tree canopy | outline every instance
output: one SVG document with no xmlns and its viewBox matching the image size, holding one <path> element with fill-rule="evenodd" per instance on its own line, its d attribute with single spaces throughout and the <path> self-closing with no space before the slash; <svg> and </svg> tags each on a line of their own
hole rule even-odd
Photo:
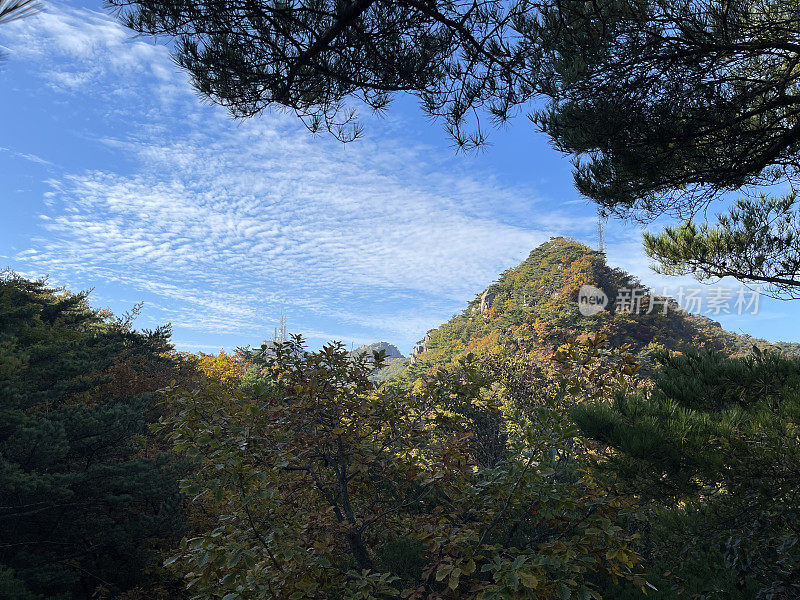
<svg viewBox="0 0 800 600">
<path fill-rule="evenodd" d="M 140 33 L 176 37 L 175 54 L 178 63 L 191 74 L 195 87 L 206 96 L 228 108 L 235 117 L 253 116 L 273 104 L 294 110 L 313 131 L 325 126 L 344 141 L 357 137 L 361 130 L 349 99 L 359 99 L 374 110 L 384 110 L 394 92 L 409 92 L 418 95 L 429 113 L 445 117 L 452 134 L 463 144 L 480 143 L 483 134 L 463 135 L 464 117 L 473 110 L 486 110 L 500 118 L 532 92 L 524 62 L 528 60 L 518 47 L 513 20 L 524 16 L 519 7 L 506 8 L 502 3 L 491 0 L 476 2 L 431 2 L 423 0 L 383 0 L 275 2 L 222 2 L 109 0 L 108 4 L 116 9 L 126 24 Z"/>
<path fill-rule="evenodd" d="M 178 553 L 168 561 L 186 575 L 192 598 L 316 599 L 439 598 L 488 600 L 506 598 L 596 598 L 596 577 L 623 578 L 641 587 L 645 581 L 636 574 L 638 556 L 630 549 L 633 539 L 615 522 L 632 504 L 601 485 L 577 466 L 579 452 L 570 442 L 576 430 L 554 402 L 517 417 L 504 436 L 500 406 L 484 393 L 493 380 L 468 356 L 454 369 L 438 373 L 419 395 L 373 382 L 369 374 L 381 365 L 385 355 L 351 357 L 340 343 L 308 353 L 299 337 L 247 353 L 262 376 L 250 379 L 237 391 L 226 386 L 173 390 L 168 401 L 175 411 L 162 422 L 178 451 L 195 458 L 197 467 L 182 484 L 193 505 L 219 516 L 206 529 L 184 540 Z M 527 391 L 516 385 L 516 399 L 524 405 Z"/>
<path fill-rule="evenodd" d="M 41 282 L 31 281 L 6 273 L 0 275 L 0 581 L 0 599 L 85 598 L 119 594 L 148 584 L 143 570 L 157 565 L 156 540 L 172 538 L 182 528 L 177 480 L 177 463 L 151 440 L 147 443 L 147 423 L 155 417 L 151 394 L 174 378 L 173 361 L 164 354 L 170 349 L 168 328 L 142 334 L 88 306 L 84 294 L 59 293 Z"/>
<path fill-rule="evenodd" d="M 191 2 L 184 0 L 110 0 L 127 24 L 138 32 L 175 37 L 177 61 L 192 74 L 197 89 L 241 117 L 252 115 L 273 104 L 286 106 L 320 123 L 339 124 L 350 120 L 340 112 L 347 98 L 358 97 L 374 108 L 384 108 L 392 92 L 414 92 L 431 115 L 443 116 L 459 141 L 465 119 L 479 111 L 504 121 L 514 109 L 538 96 L 549 102 L 530 114 L 561 150 L 587 158 L 575 170 L 579 190 L 612 210 L 689 208 L 711 194 L 796 174 L 798 141 L 796 129 L 800 7 L 792 0 L 694 0 L 512 1 L 486 0 L 478 2 L 399 0 L 268 2 Z"/>
<path fill-rule="evenodd" d="M 480 354 L 460 353 L 408 386 L 374 381 L 386 352 L 351 353 L 339 342 L 309 352 L 300 337 L 228 353 L 188 355 L 171 350 L 168 328 L 135 333 L 129 318 L 91 309 L 85 298 L 6 273 L 0 287 L 0 600 L 112 598 L 374 600 L 391 598 L 456 600 L 634 598 L 722 597 L 736 599 L 796 597 L 798 573 L 797 477 L 800 359 L 759 351 L 733 359 L 714 352 L 662 353 L 648 383 L 625 345 L 608 349 L 606 335 L 570 336 L 548 357 L 498 347 Z M 558 258 L 581 249 L 555 240 Z"/>
<path fill-rule="evenodd" d="M 800 360 L 776 353 L 756 351 L 750 357 L 726 358 L 715 352 L 688 353 L 680 356 L 663 355 L 659 372 L 650 391 L 618 393 L 614 399 L 576 407 L 573 415 L 585 433 L 610 449 L 601 468 L 609 470 L 641 498 L 651 500 L 644 551 L 652 566 L 648 576 L 668 599 L 685 589 L 689 597 L 793 598 L 799 595 L 800 554 L 797 541 L 800 530 L 797 513 L 799 454 L 797 433 L 800 399 L 797 391 L 800 380 Z"/>
<path fill-rule="evenodd" d="M 719 215 L 717 225 L 705 223 L 696 224 L 691 218 L 676 227 L 668 227 L 660 234 L 645 233 L 644 240 L 646 253 L 659 260 L 655 270 L 668 274 L 693 274 L 700 280 L 730 276 L 752 284 L 766 284 L 768 293 L 787 298 L 800 298 L 800 222 L 797 207 L 797 192 L 793 191 L 785 196 L 771 197 L 763 194 L 756 198 L 739 198 L 727 214 Z"/>
</svg>

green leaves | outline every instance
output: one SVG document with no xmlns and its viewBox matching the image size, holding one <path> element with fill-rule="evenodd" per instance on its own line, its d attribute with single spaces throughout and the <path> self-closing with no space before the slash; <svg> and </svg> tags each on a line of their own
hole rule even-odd
<svg viewBox="0 0 800 600">
<path fill-rule="evenodd" d="M 586 434 L 614 449 L 608 462 L 599 466 L 649 502 L 647 537 L 652 555 L 659 560 L 661 572 L 668 569 L 674 572 L 665 584 L 672 585 L 679 577 L 686 588 L 700 591 L 714 586 L 730 593 L 754 598 L 757 589 L 785 589 L 795 566 L 779 570 L 769 566 L 784 558 L 788 563 L 800 565 L 800 555 L 791 543 L 780 560 L 774 550 L 777 539 L 798 539 L 790 523 L 795 512 L 798 482 L 792 475 L 800 464 L 800 450 L 796 434 L 800 417 L 800 360 L 775 353 L 758 351 L 751 356 L 726 358 L 711 352 L 662 357 L 662 368 L 651 391 L 618 395 L 614 401 L 575 408 L 574 415 Z M 608 557 L 621 560 L 617 554 Z"/>
<path fill-rule="evenodd" d="M 29 281 L 6 272 L 0 274 L 0 484 L 0 565 L 9 565 L 36 597 L 72 597 L 76 590 L 94 589 L 102 579 L 109 595 L 123 596 L 135 585 L 144 593 L 164 573 L 157 569 L 156 541 L 164 546 L 183 526 L 177 480 L 180 465 L 167 454 L 161 437 L 148 434 L 151 419 L 159 413 L 153 394 L 179 375 L 179 365 L 169 357 L 169 330 L 165 327 L 149 333 L 134 332 L 125 319 L 113 319 L 110 313 L 91 310 L 85 296 L 48 289 L 43 282 Z"/>
<path fill-rule="evenodd" d="M 693 274 L 701 280 L 731 276 L 747 283 L 764 284 L 776 295 L 786 298 L 800 298 L 798 264 L 800 264 L 800 222 L 797 205 L 797 192 L 793 190 L 785 196 L 770 197 L 763 194 L 756 198 L 739 198 L 727 215 L 720 215 L 716 225 L 702 224 L 698 226 L 691 219 L 676 227 L 668 227 L 659 234 L 644 233 L 645 252 L 657 261 L 659 271 L 668 274 Z"/>
<path fill-rule="evenodd" d="M 320 600 L 334 597 L 373 600 L 402 593 L 411 598 L 434 593 L 446 598 L 558 597 L 558 582 L 577 591 L 592 570 L 629 576 L 633 563 L 625 532 L 611 527 L 618 501 L 587 474 L 565 473 L 564 464 L 550 450 L 556 438 L 522 417 L 509 440 L 495 446 L 493 463 L 481 464 L 475 439 L 496 439 L 497 430 L 479 429 L 486 424 L 505 427 L 501 405 L 485 392 L 493 381 L 472 356 L 463 358 L 458 369 L 438 373 L 418 395 L 370 382 L 370 364 L 351 357 L 340 344 L 308 354 L 296 340 L 264 358 L 271 394 L 265 399 L 242 387 L 235 397 L 215 395 L 214 388 L 193 394 L 174 389 L 169 400 L 175 412 L 170 437 L 182 448 L 195 447 L 201 459 L 184 489 L 209 490 L 193 498 L 198 510 L 217 516 L 209 530 L 185 542 L 180 559 L 170 564 L 193 574 L 191 592 L 196 600 L 247 591 L 247 598 L 290 598 Z M 260 403 L 257 413 L 248 410 L 251 402 Z"/>
</svg>

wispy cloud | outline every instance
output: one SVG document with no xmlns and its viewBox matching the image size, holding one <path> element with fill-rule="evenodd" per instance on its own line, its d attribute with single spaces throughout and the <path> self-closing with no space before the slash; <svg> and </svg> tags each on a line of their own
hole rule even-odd
<svg viewBox="0 0 800 600">
<path fill-rule="evenodd" d="M 528 250 L 562 228 L 566 216 L 540 212 L 532 224 L 474 215 L 483 201 L 504 202 L 509 207 L 521 192 L 501 189 L 467 176 L 456 177 L 420 168 L 426 156 L 393 147 L 393 142 L 366 144 L 354 150 L 311 138 L 278 119 L 258 120 L 236 128 L 211 120 L 212 127 L 182 139 L 110 140 L 105 142 L 136 158 L 137 170 L 129 174 L 93 171 L 67 175 L 53 182 L 49 197 L 54 212 L 42 216 L 45 235 L 16 258 L 58 275 L 72 273 L 125 283 L 181 303 L 187 308 L 175 325 L 200 328 L 221 327 L 232 332 L 252 327 L 259 317 L 283 304 L 365 326 L 395 321 L 390 329 L 406 338 L 419 336 L 419 325 L 427 319 L 408 315 L 403 319 L 373 310 L 385 306 L 395 312 L 400 296 L 423 314 L 476 291 L 503 269 L 524 257 Z M 371 156 L 396 156 L 375 168 Z"/>
<path fill-rule="evenodd" d="M 408 345 L 504 269 L 523 259 L 531 248 L 568 227 L 572 232 L 593 224 L 545 207 L 533 190 L 503 188 L 489 174 L 467 173 L 432 150 L 408 140 L 383 136 L 344 147 L 328 139 L 311 137 L 295 120 L 277 114 L 235 125 L 219 109 L 200 107 L 163 48 L 130 38 L 128 32 L 104 15 L 87 10 L 53 10 L 8 33 L 16 57 L 38 65 L 50 84 L 65 94 L 116 95 L 116 109 L 134 116 L 129 135 L 99 138 L 96 142 L 126 158 L 132 169 L 67 172 L 51 180 L 47 212 L 41 215 L 41 235 L 14 257 L 23 265 L 65 281 L 107 281 L 158 298 L 159 312 L 178 328 L 229 333 L 266 329 L 280 307 L 290 308 L 295 323 L 323 321 L 339 325 L 330 333 L 355 339 L 365 331 L 378 331 Z M 184 96 L 192 101 L 164 106 L 164 85 L 172 97 Z M 125 97 L 122 83 L 139 86 L 135 100 Z M 87 105 L 98 117 L 105 106 Z"/>
<path fill-rule="evenodd" d="M 78 9 L 46 3 L 43 11 L 32 17 L 12 22 L 2 28 L 3 44 L 11 50 L 14 59 L 60 59 L 58 65 L 42 65 L 41 72 L 52 77 L 54 86 L 62 83 L 67 90 L 83 87 L 89 82 L 98 80 L 109 74 L 114 74 L 129 77 L 146 74 L 166 82 L 176 78 L 166 49 L 143 40 L 132 40 L 130 33 L 105 14 L 87 9 Z"/>
<path fill-rule="evenodd" d="M 5 147 L 0 147 L 0 152 L 5 153 L 15 158 L 27 161 L 39 165 L 47 167 L 51 167 L 55 166 L 52 162 L 42 158 L 34 154 L 17 152 Z"/>
</svg>

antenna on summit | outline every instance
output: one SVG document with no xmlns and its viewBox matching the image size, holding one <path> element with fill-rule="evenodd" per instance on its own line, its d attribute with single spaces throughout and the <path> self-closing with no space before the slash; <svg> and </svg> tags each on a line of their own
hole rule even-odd
<svg viewBox="0 0 800 600">
<path fill-rule="evenodd" d="M 279 325 L 274 331 L 273 340 L 271 340 L 275 343 L 284 343 L 287 337 L 285 319 L 284 314 L 282 309 L 281 311 Z"/>
<path fill-rule="evenodd" d="M 604 253 L 603 225 L 603 221 L 605 220 L 606 216 L 602 208 L 598 208 L 597 237 L 598 235 L 598 246 L 597 250 Z"/>
</svg>

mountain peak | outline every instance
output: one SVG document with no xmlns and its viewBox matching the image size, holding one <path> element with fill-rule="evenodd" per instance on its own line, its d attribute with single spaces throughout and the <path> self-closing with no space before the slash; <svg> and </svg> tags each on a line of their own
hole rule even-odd
<svg viewBox="0 0 800 600">
<path fill-rule="evenodd" d="M 468 304 L 463 312 L 427 334 L 423 352 L 415 355 L 410 375 L 421 374 L 429 369 L 449 362 L 465 353 L 491 351 L 503 348 L 526 352 L 545 357 L 572 335 L 604 333 L 612 346 L 628 344 L 640 363 L 649 364 L 652 353 L 663 349 L 682 351 L 692 348 L 712 348 L 731 355 L 750 351 L 754 339 L 725 331 L 715 321 L 683 311 L 672 299 L 646 295 L 637 312 L 625 310 L 618 300 L 625 291 L 643 287 L 637 278 L 607 264 L 605 254 L 569 238 L 555 237 L 535 248 L 522 263 L 502 273 Z M 598 303 L 592 311 L 579 304 L 580 291 L 589 289 L 596 295 Z"/>
</svg>

